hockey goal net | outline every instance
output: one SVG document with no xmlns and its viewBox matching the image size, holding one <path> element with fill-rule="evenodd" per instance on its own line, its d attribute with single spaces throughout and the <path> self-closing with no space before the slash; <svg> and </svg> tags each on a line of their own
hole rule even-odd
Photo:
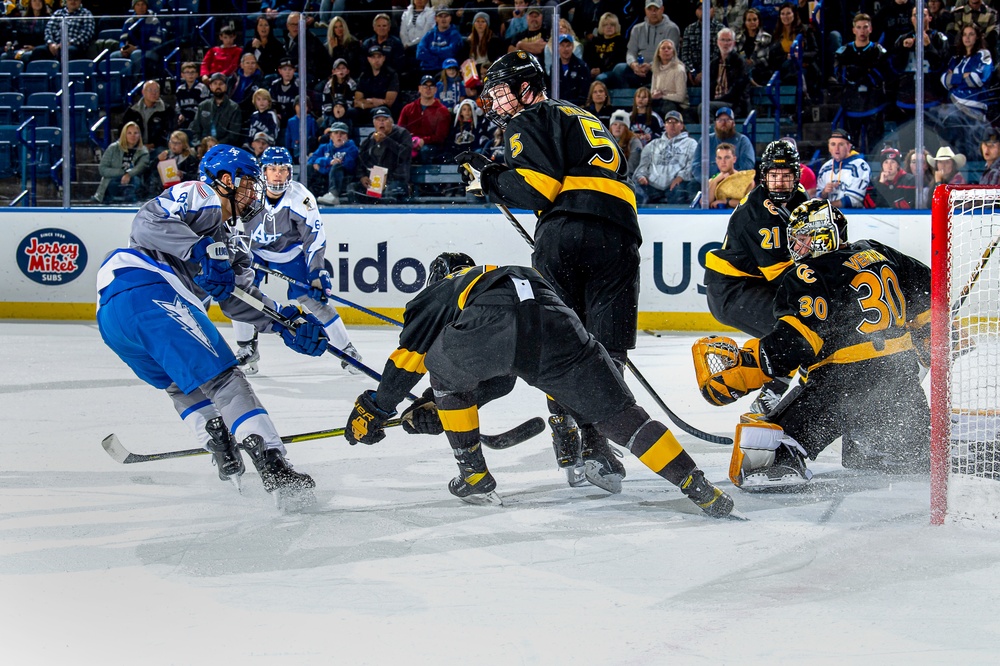
<svg viewBox="0 0 1000 666">
<path fill-rule="evenodd" d="M 1000 252 L 994 253 L 1000 240 L 1000 187 L 974 186 L 940 186 L 935 190 L 932 206 L 932 242 L 931 501 L 932 523 L 969 521 L 1000 526 L 1000 346 Z"/>
</svg>

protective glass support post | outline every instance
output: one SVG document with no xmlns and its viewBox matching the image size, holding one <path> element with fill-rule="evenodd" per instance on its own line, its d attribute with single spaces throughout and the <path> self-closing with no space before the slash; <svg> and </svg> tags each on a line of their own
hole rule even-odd
<svg viewBox="0 0 1000 666">
<path fill-rule="evenodd" d="M 61 145 L 62 161 L 62 208 L 70 209 L 72 172 L 71 143 L 71 113 L 73 93 L 70 89 L 69 80 L 68 17 L 64 16 L 60 24 L 62 46 L 60 50 L 62 103 L 61 104 L 61 124 L 63 129 Z"/>
<path fill-rule="evenodd" d="M 915 74 L 915 120 L 914 124 L 915 138 L 915 150 L 918 157 L 919 173 L 913 174 L 918 186 L 916 187 L 914 204 L 917 209 L 924 208 L 929 203 L 925 201 L 925 190 L 923 186 L 925 169 L 929 168 L 924 157 L 924 96 L 925 92 L 923 68 L 919 66 Z M 914 39 L 915 51 L 915 62 L 924 63 L 924 45 L 922 39 Z M 916 17 L 922 17 L 925 5 L 923 0 L 916 0 Z M 922 20 L 917 22 L 922 26 Z"/>
<path fill-rule="evenodd" d="M 708 131 L 710 123 L 711 94 L 710 81 L 710 56 L 712 45 L 710 41 L 711 12 L 711 0 L 702 0 L 701 45 L 701 111 L 699 120 L 701 128 L 700 154 L 698 158 L 701 164 L 701 190 L 703 194 L 700 202 L 702 210 L 709 208 L 708 186 L 710 169 L 709 162 L 714 156 L 709 156 L 710 148 L 708 137 Z"/>
<path fill-rule="evenodd" d="M 303 186 L 307 186 L 308 173 L 307 169 L 308 151 L 308 125 L 306 121 L 308 116 L 306 43 L 308 28 L 306 22 L 306 12 L 300 12 L 299 17 L 298 53 L 299 95 L 300 110 L 299 115 L 300 120 L 299 127 L 299 181 Z"/>
<path fill-rule="evenodd" d="M 560 9 L 558 4 L 552 7 L 551 42 L 552 46 L 551 61 L 552 65 L 551 70 L 551 98 L 558 99 L 560 95 L 560 77 L 559 75 L 561 70 L 558 52 L 559 29 Z M 544 50 L 542 56 L 542 63 L 544 67 Z"/>
</svg>

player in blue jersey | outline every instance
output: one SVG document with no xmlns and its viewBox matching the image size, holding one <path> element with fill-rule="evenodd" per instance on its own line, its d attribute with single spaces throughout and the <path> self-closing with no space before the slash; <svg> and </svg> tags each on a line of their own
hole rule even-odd
<svg viewBox="0 0 1000 666">
<path fill-rule="evenodd" d="M 248 451 L 269 493 L 297 493 L 316 486 L 311 476 L 296 471 L 285 461 L 285 449 L 271 419 L 237 365 L 236 357 L 205 312 L 213 297 L 228 317 L 251 324 L 257 331 L 279 333 L 290 348 L 314 357 L 324 353 L 328 341 L 320 321 L 291 305 L 281 310 L 282 314 L 300 322 L 294 331 L 273 321 L 232 295 L 237 286 L 277 310 L 276 304 L 255 288 L 248 258 L 229 242 L 238 216 L 250 217 L 261 209 L 263 188 L 260 166 L 248 151 L 221 144 L 209 150 L 200 164 L 200 181 L 183 182 L 166 190 L 141 208 L 133 220 L 128 247 L 111 251 L 98 272 L 98 326 L 105 343 L 144 381 L 168 393 L 177 411 L 212 456 L 220 478 L 238 484 L 245 467 L 238 446 Z"/>
</svg>

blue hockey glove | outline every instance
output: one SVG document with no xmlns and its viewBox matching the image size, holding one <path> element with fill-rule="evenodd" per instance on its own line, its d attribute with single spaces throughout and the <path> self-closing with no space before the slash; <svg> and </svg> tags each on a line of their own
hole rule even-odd
<svg viewBox="0 0 1000 666">
<path fill-rule="evenodd" d="M 377 406 L 375 390 L 368 390 L 358 396 L 345 428 L 345 437 L 352 446 L 359 442 L 370 445 L 377 443 L 385 437 L 384 425 L 396 412 L 387 412 Z"/>
<path fill-rule="evenodd" d="M 235 287 L 235 276 L 229 261 L 228 249 L 224 243 L 214 241 L 211 237 L 204 237 L 191 249 L 191 259 L 201 264 L 201 272 L 194 277 L 194 282 L 217 301 L 223 301 L 231 296 Z"/>
<path fill-rule="evenodd" d="M 331 276 L 326 269 L 312 271 L 309 275 L 310 287 L 308 294 L 311 298 L 325 303 L 333 290 Z"/>
<path fill-rule="evenodd" d="M 329 340 L 322 324 L 313 314 L 305 314 L 299 307 L 288 305 L 280 309 L 280 314 L 289 319 L 296 321 L 297 325 L 294 331 L 275 321 L 272 326 L 275 332 L 279 333 L 287 346 L 299 353 L 312 356 L 319 356 L 326 352 Z"/>
</svg>

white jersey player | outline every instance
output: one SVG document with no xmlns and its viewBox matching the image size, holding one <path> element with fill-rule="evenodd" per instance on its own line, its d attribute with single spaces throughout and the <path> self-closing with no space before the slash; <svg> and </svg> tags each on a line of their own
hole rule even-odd
<svg viewBox="0 0 1000 666">
<path fill-rule="evenodd" d="M 314 197 L 302 184 L 291 180 L 292 169 L 291 156 L 286 149 L 278 147 L 265 150 L 260 159 L 266 186 L 263 210 L 253 218 L 245 217 L 245 232 L 255 263 L 291 278 L 287 290 L 287 297 L 301 303 L 322 322 L 332 344 L 359 361 L 361 356 L 351 342 L 345 326 L 337 311 L 329 302 L 328 296 L 332 294 L 331 276 L 325 267 L 326 234 Z M 249 325 L 234 321 L 234 328 L 239 346 L 237 357 L 246 374 L 256 374 L 259 357 L 255 331 Z M 342 360 L 342 366 L 354 374 L 361 372 Z"/>
<path fill-rule="evenodd" d="M 321 323 L 292 305 L 280 310 L 283 315 L 300 321 L 295 331 L 273 321 L 232 295 L 237 286 L 277 310 L 277 305 L 254 288 L 248 257 L 237 249 L 230 255 L 231 227 L 238 215 L 251 215 L 261 206 L 263 185 L 258 163 L 247 151 L 221 144 L 208 150 L 200 165 L 201 182 L 185 182 L 169 188 L 141 208 L 133 221 L 128 247 L 112 251 L 98 270 L 98 327 L 105 342 L 143 380 L 169 394 L 179 415 L 194 431 L 202 445 L 212 453 L 220 478 L 238 483 L 245 468 L 237 443 L 248 451 L 268 491 L 300 491 L 315 487 L 311 476 L 294 471 L 284 458 L 285 449 L 274 425 L 238 366 L 232 351 L 208 317 L 206 309 L 214 297 L 227 316 L 247 322 L 254 330 L 281 334 L 287 345 L 299 352 L 316 356 L 326 351 L 327 339 Z"/>
</svg>

